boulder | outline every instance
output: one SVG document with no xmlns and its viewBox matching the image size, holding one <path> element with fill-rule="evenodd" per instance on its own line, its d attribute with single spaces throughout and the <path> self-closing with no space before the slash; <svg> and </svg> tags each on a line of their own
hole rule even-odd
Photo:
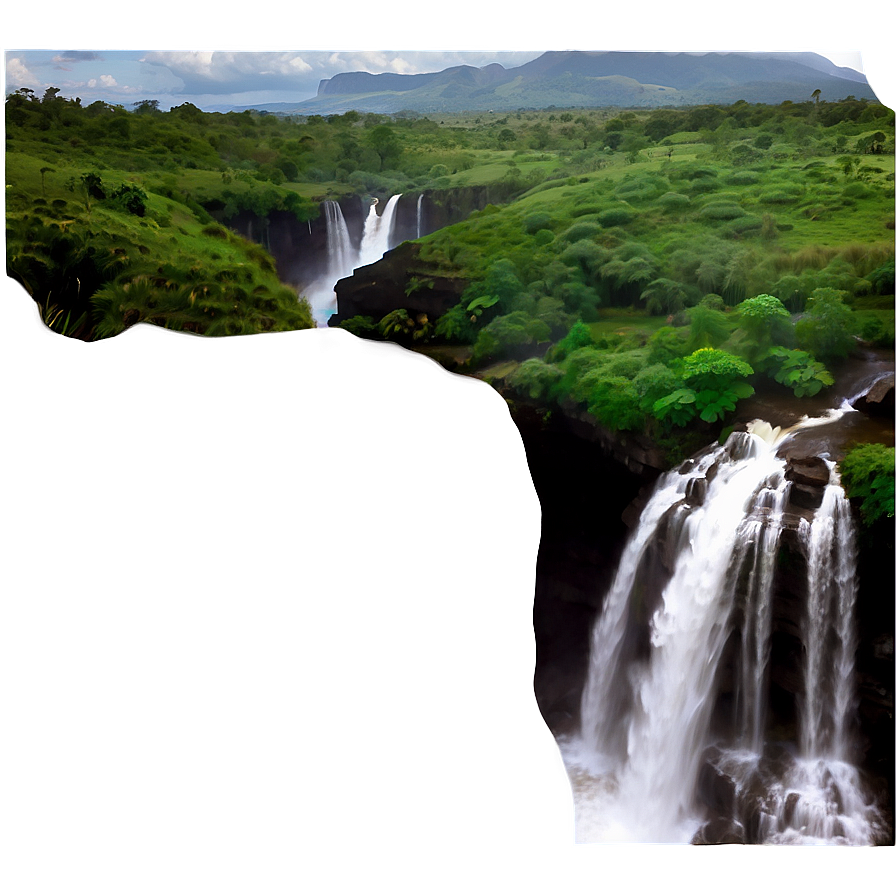
<svg viewBox="0 0 896 896">
<path fill-rule="evenodd" d="M 797 508 L 808 510 L 815 510 L 820 506 L 823 498 L 824 490 L 830 479 L 830 472 L 828 466 L 822 458 L 812 456 L 806 457 L 800 457 L 788 456 L 785 472 L 785 478 L 792 483 L 789 498 L 790 504 Z"/>
<path fill-rule="evenodd" d="M 862 395 L 852 402 L 852 406 L 857 410 L 870 416 L 881 416 L 893 418 L 894 412 L 894 385 L 896 385 L 896 375 L 889 373 L 879 379 Z"/>
</svg>

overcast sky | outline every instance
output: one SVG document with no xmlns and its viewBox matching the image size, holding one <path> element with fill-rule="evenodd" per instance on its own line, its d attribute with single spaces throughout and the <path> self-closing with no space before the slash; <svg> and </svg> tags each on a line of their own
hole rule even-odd
<svg viewBox="0 0 896 896">
<path fill-rule="evenodd" d="M 6 92 L 25 87 L 41 94 L 49 86 L 59 87 L 64 97 L 80 96 L 85 105 L 97 100 L 128 105 L 143 99 L 158 99 L 163 110 L 188 101 L 202 108 L 223 104 L 244 105 L 301 101 L 316 95 L 320 81 L 341 72 L 354 71 L 415 73 L 438 71 L 460 63 L 479 67 L 496 61 L 508 68 L 520 65 L 540 55 L 541 50 L 502 52 L 367 51 L 261 52 L 200 52 L 45 50 L 9 50 L 6 54 Z M 862 70 L 861 56 L 858 52 L 823 53 L 838 64 Z"/>
</svg>

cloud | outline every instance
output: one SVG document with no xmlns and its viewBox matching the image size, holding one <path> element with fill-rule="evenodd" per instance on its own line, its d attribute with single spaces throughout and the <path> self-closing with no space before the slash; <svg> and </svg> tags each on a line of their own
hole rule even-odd
<svg viewBox="0 0 896 896">
<path fill-rule="evenodd" d="M 33 88 L 40 87 L 41 83 L 39 79 L 35 77 L 20 58 L 16 57 L 6 59 L 6 79 L 8 88 Z"/>
<path fill-rule="evenodd" d="M 183 82 L 182 92 L 188 94 L 223 94 L 262 90 L 284 90 L 304 88 L 313 76 L 312 66 L 299 53 L 229 52 L 151 52 L 141 60 L 149 65 L 163 67 Z"/>
<path fill-rule="evenodd" d="M 54 56 L 52 61 L 57 64 L 68 63 L 73 63 L 87 61 L 102 61 L 103 57 L 99 54 L 91 51 L 67 50 L 61 52 Z"/>
<path fill-rule="evenodd" d="M 106 74 L 100 76 L 98 79 L 92 78 L 86 82 L 86 86 L 92 88 L 100 87 L 111 88 L 117 88 L 119 86 L 115 78 L 111 75 Z"/>
<path fill-rule="evenodd" d="M 141 61 L 180 81 L 183 85 L 176 92 L 184 94 L 228 95 L 264 91 L 289 91 L 296 100 L 316 94 L 319 81 L 347 71 L 392 72 L 407 74 L 439 71 L 445 68 L 462 64 L 481 66 L 497 61 L 509 67 L 521 64 L 539 54 L 533 52 L 505 53 L 418 52 L 373 50 L 353 52 L 338 51 L 316 52 L 150 52 Z"/>
</svg>

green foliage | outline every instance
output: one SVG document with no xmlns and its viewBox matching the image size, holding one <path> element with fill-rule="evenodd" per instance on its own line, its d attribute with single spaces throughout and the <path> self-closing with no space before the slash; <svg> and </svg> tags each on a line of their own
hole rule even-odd
<svg viewBox="0 0 896 896">
<path fill-rule="evenodd" d="M 789 341 L 791 327 L 790 314 L 778 298 L 767 294 L 761 294 L 741 302 L 737 309 L 737 318 L 739 326 L 749 339 L 751 355 L 757 356 L 763 353 L 771 344 Z"/>
<path fill-rule="evenodd" d="M 407 342 L 414 330 L 414 321 L 405 309 L 399 308 L 388 313 L 380 320 L 377 326 L 382 337 L 400 342 Z"/>
<path fill-rule="evenodd" d="M 729 221 L 743 216 L 745 213 L 742 207 L 734 203 L 726 202 L 714 202 L 708 204 L 701 209 L 700 213 L 700 217 L 706 220 L 713 221 Z"/>
<path fill-rule="evenodd" d="M 533 399 L 538 400 L 546 398 L 552 389 L 562 377 L 563 373 L 559 368 L 538 358 L 531 358 L 523 361 L 511 374 L 508 378 L 509 384 L 515 389 L 527 395 Z"/>
<path fill-rule="evenodd" d="M 892 260 L 881 265 L 869 274 L 868 278 L 876 292 L 882 295 L 892 295 L 894 292 L 894 263 Z"/>
<path fill-rule="evenodd" d="M 594 342 L 590 329 L 582 320 L 577 320 L 572 326 L 566 336 L 553 346 L 550 351 L 550 358 L 555 361 L 561 361 L 578 349 L 593 346 Z"/>
<path fill-rule="evenodd" d="M 476 335 L 476 330 L 470 320 L 469 312 L 462 303 L 454 306 L 437 319 L 435 327 L 435 336 L 448 342 L 455 343 L 467 343 L 473 341 Z"/>
<path fill-rule="evenodd" d="M 484 360 L 519 353 L 519 349 L 530 346 L 535 343 L 547 341 L 550 336 L 550 329 L 544 322 L 533 318 L 521 311 L 516 311 L 495 318 L 480 331 L 473 348 L 472 362 L 477 364 Z"/>
<path fill-rule="evenodd" d="M 605 376 L 594 382 L 587 397 L 589 411 L 603 424 L 613 430 L 638 430 L 644 427 L 644 415 L 639 406 L 639 397 L 631 381 L 621 376 Z"/>
<path fill-rule="evenodd" d="M 862 520 L 869 526 L 884 518 L 894 518 L 894 473 L 896 469 L 894 449 L 881 444 L 864 443 L 849 450 L 839 465 L 842 484 L 849 498 L 858 503 Z"/>
<path fill-rule="evenodd" d="M 598 214 L 597 219 L 601 226 L 607 228 L 617 226 L 624 226 L 628 224 L 633 220 L 634 216 L 633 212 L 625 208 L 610 208 Z"/>
<path fill-rule="evenodd" d="M 135 184 L 123 184 L 112 192 L 110 198 L 111 203 L 122 210 L 142 218 L 146 212 L 146 205 L 148 198 L 146 192 Z"/>
<path fill-rule="evenodd" d="M 746 379 L 754 373 L 753 368 L 743 360 L 727 352 L 711 348 L 702 348 L 683 358 L 683 380 L 689 387 L 699 390 L 709 390 L 722 391 L 733 386 L 737 381 Z M 753 393 L 751 388 L 747 394 Z"/>
<path fill-rule="evenodd" d="M 704 301 L 690 309 L 688 313 L 689 325 L 687 349 L 693 351 L 699 348 L 716 347 L 724 343 L 729 337 L 729 325 L 725 314 L 720 310 L 716 310 L 705 303 L 705 298 Z M 720 303 L 722 298 L 716 296 Z"/>
<path fill-rule="evenodd" d="M 377 323 L 373 318 L 368 316 L 357 315 L 353 317 L 340 322 L 339 326 L 356 336 L 363 338 L 378 338 L 382 335 Z"/>
<path fill-rule="evenodd" d="M 797 397 L 813 396 L 827 386 L 833 385 L 834 379 L 828 370 L 808 352 L 776 346 L 771 348 L 761 362 L 760 369 L 776 381 L 790 388 Z"/>
<path fill-rule="evenodd" d="M 677 281 L 667 278 L 659 278 L 649 283 L 642 292 L 640 297 L 642 301 L 646 303 L 646 309 L 650 315 L 673 314 L 682 310 L 688 304 L 689 292 L 685 285 Z"/>
<path fill-rule="evenodd" d="M 797 323 L 795 328 L 798 345 L 823 361 L 832 361 L 849 357 L 855 346 L 854 336 L 859 328 L 854 312 L 844 303 L 835 290 L 825 289 L 817 289 L 808 300 L 806 313 Z"/>
<path fill-rule="evenodd" d="M 681 427 L 685 426 L 697 415 L 696 394 L 692 389 L 681 388 L 655 401 L 652 408 L 654 417 L 661 421 L 668 421 L 674 425 Z"/>
<path fill-rule="evenodd" d="M 688 334 L 684 329 L 668 326 L 657 329 L 648 341 L 648 360 L 652 363 L 661 363 L 665 364 L 683 356 L 688 353 L 686 342 Z"/>
<path fill-rule="evenodd" d="M 639 407 L 645 411 L 651 411 L 655 403 L 662 397 L 675 392 L 681 385 L 680 377 L 664 364 L 652 364 L 641 369 L 632 380 L 633 386 L 639 398 Z"/>
</svg>

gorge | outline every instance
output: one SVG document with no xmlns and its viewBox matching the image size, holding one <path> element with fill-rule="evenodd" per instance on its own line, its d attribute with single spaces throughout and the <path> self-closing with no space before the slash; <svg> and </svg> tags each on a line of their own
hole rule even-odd
<svg viewBox="0 0 896 896">
<path fill-rule="evenodd" d="M 792 409 L 772 425 L 740 415 L 728 440 L 702 450 L 669 473 L 638 439 L 622 439 L 572 416 L 550 421 L 500 381 L 524 440 L 544 516 L 534 617 L 539 655 L 534 687 L 544 716 L 559 742 L 576 797 L 578 840 L 715 843 L 841 843 L 870 845 L 892 842 L 892 610 L 884 595 L 893 592 L 887 570 L 859 563 L 858 537 L 836 468 L 849 432 L 869 419 L 853 407 L 889 375 L 891 356 L 867 357 L 842 381 L 838 407 L 795 420 Z M 412 237 L 422 231 L 423 195 L 403 203 L 399 195 L 370 205 L 363 226 L 351 233 L 339 203 L 324 203 L 327 269 L 308 293 L 321 323 L 335 310 L 335 323 L 370 307 L 379 315 L 411 279 L 413 243 L 402 246 L 399 259 L 376 259 L 396 246 L 397 221 Z M 460 296 L 456 287 L 446 288 L 440 314 Z"/>
</svg>

